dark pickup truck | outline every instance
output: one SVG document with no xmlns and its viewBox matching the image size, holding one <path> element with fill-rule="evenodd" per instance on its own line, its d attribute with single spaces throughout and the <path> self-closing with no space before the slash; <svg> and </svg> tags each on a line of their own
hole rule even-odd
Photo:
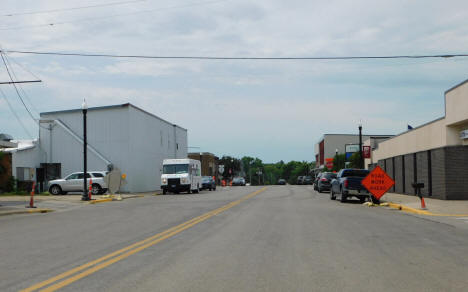
<svg viewBox="0 0 468 292">
<path fill-rule="evenodd" d="M 369 171 L 364 169 L 341 169 L 337 175 L 336 179 L 333 179 L 331 183 L 330 199 L 335 200 L 339 196 L 341 202 L 346 202 L 348 198 L 352 197 L 356 197 L 362 202 L 369 198 L 369 194 L 367 190 L 361 183 L 364 178 L 369 174 Z"/>
</svg>

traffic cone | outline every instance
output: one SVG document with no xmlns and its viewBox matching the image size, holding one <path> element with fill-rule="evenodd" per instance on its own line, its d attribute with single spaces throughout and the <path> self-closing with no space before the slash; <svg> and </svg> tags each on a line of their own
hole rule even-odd
<svg viewBox="0 0 468 292">
<path fill-rule="evenodd" d="M 426 210 L 427 210 L 424 199 L 425 198 L 421 197 L 421 209 Z"/>
<path fill-rule="evenodd" d="M 35 186 L 35 182 L 33 182 L 32 189 L 31 193 L 29 206 L 26 206 L 26 208 L 37 208 L 34 206 L 34 202 Z"/>
<path fill-rule="evenodd" d="M 92 178 L 90 178 L 89 187 L 89 195 L 88 193 L 89 200 L 92 200 Z"/>
</svg>

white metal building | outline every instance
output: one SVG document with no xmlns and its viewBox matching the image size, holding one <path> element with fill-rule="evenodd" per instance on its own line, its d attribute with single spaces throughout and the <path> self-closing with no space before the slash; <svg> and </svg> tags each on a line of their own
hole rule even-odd
<svg viewBox="0 0 468 292">
<path fill-rule="evenodd" d="M 127 175 L 127 184 L 123 191 L 134 192 L 152 191 L 160 188 L 160 181 L 163 159 L 172 158 L 187 158 L 187 130 L 160 118 L 129 103 L 126 104 L 89 108 L 87 114 L 88 170 L 107 170 L 107 165 L 112 164 Z M 34 148 L 23 151 L 16 151 L 12 157 L 13 176 L 18 177 L 17 170 L 24 168 L 34 168 L 38 169 L 46 163 L 58 166 L 62 176 L 78 171 L 83 171 L 83 114 L 81 109 L 68 110 L 41 113 L 39 139 Z M 36 159 L 30 158 L 32 151 Z M 22 157 L 27 155 L 28 159 Z"/>
</svg>

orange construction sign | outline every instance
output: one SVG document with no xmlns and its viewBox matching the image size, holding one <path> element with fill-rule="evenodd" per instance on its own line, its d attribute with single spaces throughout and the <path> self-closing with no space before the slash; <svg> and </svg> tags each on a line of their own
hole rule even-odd
<svg viewBox="0 0 468 292">
<path fill-rule="evenodd" d="M 376 198 L 380 199 L 395 183 L 393 179 L 389 176 L 387 174 L 381 167 L 377 166 L 362 180 L 361 184 Z"/>
</svg>

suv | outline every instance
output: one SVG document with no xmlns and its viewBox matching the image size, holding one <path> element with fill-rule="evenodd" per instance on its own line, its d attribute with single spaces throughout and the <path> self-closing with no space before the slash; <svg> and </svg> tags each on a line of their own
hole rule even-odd
<svg viewBox="0 0 468 292">
<path fill-rule="evenodd" d="M 203 176 L 202 179 L 202 184 L 201 189 L 209 189 L 209 191 L 216 190 L 216 184 L 214 178 L 210 176 Z"/>
<path fill-rule="evenodd" d="M 301 184 L 308 185 L 312 185 L 313 183 L 313 181 L 312 176 L 304 176 L 303 181 L 303 183 Z"/>
<path fill-rule="evenodd" d="M 304 176 L 298 176 L 297 179 L 297 185 L 302 185 L 304 180 Z"/>
<path fill-rule="evenodd" d="M 245 186 L 246 184 L 246 182 L 244 178 L 242 177 L 235 177 L 232 181 L 232 185 L 235 186 Z"/>
<path fill-rule="evenodd" d="M 83 172 L 76 172 L 69 175 L 62 179 L 58 179 L 49 181 L 49 193 L 53 195 L 64 195 L 70 192 L 83 192 L 83 180 L 84 176 Z M 108 172 L 106 171 L 88 171 L 87 174 L 88 185 L 92 178 L 92 195 L 104 194 L 107 190 L 107 186 L 104 179 Z"/>
</svg>

